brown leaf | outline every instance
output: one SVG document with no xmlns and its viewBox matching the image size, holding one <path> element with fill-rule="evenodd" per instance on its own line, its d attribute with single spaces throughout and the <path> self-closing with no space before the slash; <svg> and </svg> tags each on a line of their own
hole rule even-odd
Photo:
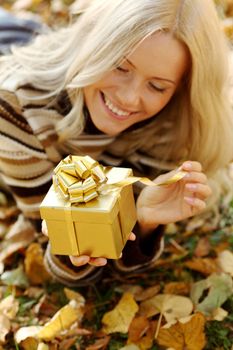
<svg viewBox="0 0 233 350">
<path fill-rule="evenodd" d="M 6 236 L 7 240 L 4 241 L 0 246 L 0 262 L 2 262 L 11 255 L 16 252 L 23 248 L 27 247 L 34 239 L 35 237 L 35 231 L 31 224 L 24 219 L 22 215 L 19 215 L 17 222 L 11 227 Z"/>
<path fill-rule="evenodd" d="M 119 302 L 113 310 L 106 313 L 104 315 L 102 319 L 103 327 L 103 331 L 107 333 L 108 334 L 118 332 L 127 333 L 130 325 L 135 315 L 138 310 L 138 306 L 134 299 L 133 295 L 129 293 L 125 293 L 122 297 Z"/>
<path fill-rule="evenodd" d="M 98 339 L 93 343 L 95 344 L 90 345 L 85 348 L 85 350 L 95 350 L 106 349 L 107 345 L 108 345 L 111 338 L 109 338 L 111 337 L 106 335 L 106 336 L 100 339 Z"/>
<path fill-rule="evenodd" d="M 184 262 L 184 265 L 192 270 L 194 270 L 202 273 L 207 276 L 213 273 L 218 272 L 220 271 L 216 259 L 206 258 L 195 258 L 191 260 Z"/>
<path fill-rule="evenodd" d="M 183 323 L 181 320 L 176 322 L 177 323 L 167 328 L 165 326 L 160 329 L 157 340 L 158 344 L 167 348 L 172 348 L 176 350 L 202 350 L 206 343 L 205 335 L 204 331 L 205 321 L 205 317 L 201 313 L 197 313 L 189 318 L 189 322 Z"/>
<path fill-rule="evenodd" d="M 130 326 L 129 335 L 128 339 L 127 344 L 133 344 L 137 346 L 141 350 L 149 350 L 152 348 L 154 340 L 155 331 L 158 323 L 157 321 L 153 321 L 149 322 L 145 317 L 137 317 L 137 318 L 133 320 Z"/>
<path fill-rule="evenodd" d="M 208 237 L 204 237 L 200 238 L 194 252 L 194 255 L 198 257 L 203 257 L 208 255 L 210 251 L 211 247 Z"/>
<path fill-rule="evenodd" d="M 43 252 L 41 246 L 37 243 L 32 243 L 28 248 L 26 252 L 26 255 L 24 263 L 25 263 L 25 271 L 27 276 L 29 280 L 32 284 L 39 285 L 43 284 L 49 280 L 51 279 L 51 277 L 46 270 L 44 266 L 43 259 Z"/>
<path fill-rule="evenodd" d="M 152 297 L 159 293 L 160 289 L 161 289 L 159 285 L 157 285 L 147 288 L 146 289 L 136 293 L 135 296 L 135 300 L 138 301 L 143 301 Z"/>
<path fill-rule="evenodd" d="M 165 285 L 163 293 L 164 292 L 166 294 L 185 295 L 189 295 L 191 286 L 190 287 L 190 283 L 184 282 L 172 282 L 165 284 Z"/>
<path fill-rule="evenodd" d="M 129 333 L 128 337 L 129 343 L 135 343 L 139 341 L 146 332 L 150 326 L 149 320 L 144 316 L 140 316 L 135 318 L 134 318 L 130 325 L 129 329 Z"/>
</svg>

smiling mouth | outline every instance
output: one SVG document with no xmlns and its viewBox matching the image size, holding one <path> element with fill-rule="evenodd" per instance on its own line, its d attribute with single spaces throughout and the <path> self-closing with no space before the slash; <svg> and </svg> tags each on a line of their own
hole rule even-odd
<svg viewBox="0 0 233 350">
<path fill-rule="evenodd" d="M 129 117 L 132 113 L 133 112 L 127 112 L 123 110 L 120 109 L 116 106 L 106 97 L 104 93 L 101 92 L 101 93 L 103 100 L 103 101 L 105 105 L 110 111 L 111 112 L 115 114 L 116 116 L 125 118 Z"/>
</svg>

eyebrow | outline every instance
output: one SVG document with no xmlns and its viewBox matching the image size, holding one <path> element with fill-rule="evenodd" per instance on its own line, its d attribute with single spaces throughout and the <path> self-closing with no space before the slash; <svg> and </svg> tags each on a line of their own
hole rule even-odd
<svg viewBox="0 0 233 350">
<path fill-rule="evenodd" d="M 152 77 L 152 79 L 161 80 L 169 82 L 175 85 L 177 84 L 173 81 L 172 80 L 160 77 Z M 127 62 L 133 67 L 136 69 L 136 67 L 128 58 L 124 57 Z"/>
</svg>

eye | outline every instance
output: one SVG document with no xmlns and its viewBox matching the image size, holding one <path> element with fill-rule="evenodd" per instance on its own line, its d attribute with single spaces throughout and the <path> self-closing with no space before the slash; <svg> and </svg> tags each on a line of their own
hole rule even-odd
<svg viewBox="0 0 233 350">
<path fill-rule="evenodd" d="M 153 84 L 154 83 L 149 83 L 149 86 L 154 90 L 161 93 L 164 93 L 166 89 L 157 85 Z"/>
<path fill-rule="evenodd" d="M 117 70 L 124 73 L 127 73 L 129 70 L 120 66 L 117 66 L 116 69 Z"/>
</svg>

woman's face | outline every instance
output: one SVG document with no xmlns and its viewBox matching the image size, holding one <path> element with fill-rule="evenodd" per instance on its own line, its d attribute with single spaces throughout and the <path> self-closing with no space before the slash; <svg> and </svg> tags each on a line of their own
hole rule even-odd
<svg viewBox="0 0 233 350">
<path fill-rule="evenodd" d="M 188 52 L 184 45 L 168 33 L 159 32 L 147 37 L 130 55 L 126 57 L 120 66 L 104 75 L 102 79 L 95 83 L 89 86 L 84 88 L 84 98 L 92 120 L 95 126 L 101 131 L 109 135 L 116 135 L 136 123 L 150 118 L 158 113 L 169 101 L 178 87 L 184 73 L 188 66 Z"/>
</svg>

